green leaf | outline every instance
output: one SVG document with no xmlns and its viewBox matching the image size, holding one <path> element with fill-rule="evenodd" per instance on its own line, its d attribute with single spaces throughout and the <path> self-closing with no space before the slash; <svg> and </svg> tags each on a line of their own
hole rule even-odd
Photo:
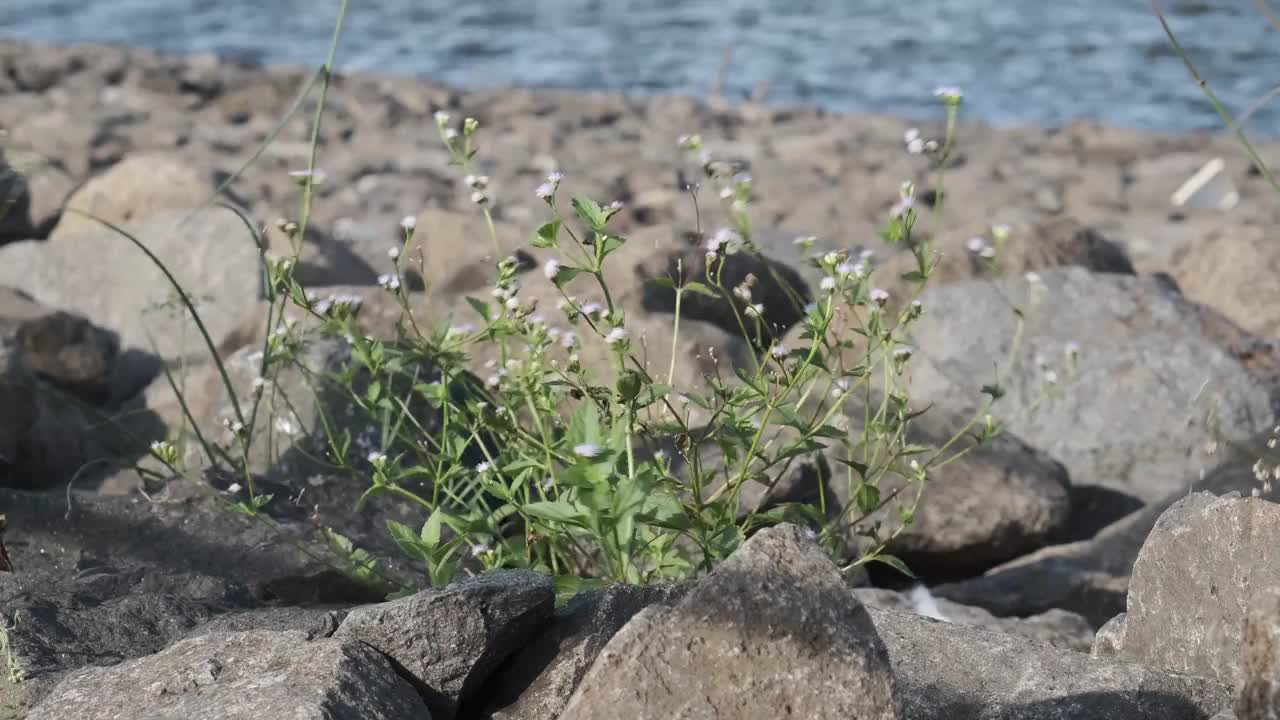
<svg viewBox="0 0 1280 720">
<path fill-rule="evenodd" d="M 408 527 L 393 520 L 386 520 L 386 526 L 393 539 L 403 552 L 411 558 L 424 563 L 429 561 L 430 554 L 420 541 L 418 534 Z"/>
<path fill-rule="evenodd" d="M 487 303 L 471 297 L 465 297 L 467 302 L 486 322 L 491 320 L 490 310 Z"/>
<path fill-rule="evenodd" d="M 613 235 L 604 235 L 600 251 L 600 258 L 602 259 L 625 244 L 625 238 Z"/>
<path fill-rule="evenodd" d="M 540 226 L 535 233 L 531 243 L 533 247 L 540 248 L 553 248 L 558 247 L 558 234 L 562 224 L 561 220 L 557 218 Z"/>
<path fill-rule="evenodd" d="M 854 500 L 858 508 L 864 513 L 870 513 L 879 507 L 881 494 L 878 487 L 866 482 L 861 482 L 854 492 Z"/>
<path fill-rule="evenodd" d="M 558 269 L 553 281 L 557 287 L 562 287 L 585 271 L 581 268 L 561 265 Z"/>
<path fill-rule="evenodd" d="M 433 551 L 439 546 L 441 538 L 442 529 L 446 513 L 437 507 L 431 514 L 423 525 L 419 534 L 419 538 L 423 545 Z"/>
<path fill-rule="evenodd" d="M 565 441 L 570 449 L 579 445 L 585 444 L 602 445 L 604 437 L 597 410 L 594 404 L 588 402 L 580 405 L 578 409 L 571 418 Z"/>
<path fill-rule="evenodd" d="M 605 588 L 612 584 L 613 580 L 606 578 L 582 578 L 574 576 L 555 576 L 553 582 L 556 598 L 556 606 L 560 607 L 574 596 L 583 592 Z"/>
<path fill-rule="evenodd" d="M 594 201 L 582 194 L 573 198 L 572 203 L 576 215 L 590 226 L 595 231 L 602 232 L 608 218 L 603 209 Z"/>
<path fill-rule="evenodd" d="M 720 294 L 702 282 L 693 281 L 684 285 L 684 290 L 709 297 L 720 298 Z"/>
<path fill-rule="evenodd" d="M 916 270 L 901 274 L 901 279 L 911 282 L 921 283 L 927 280 L 926 276 L 919 271 Z"/>
<path fill-rule="evenodd" d="M 665 288 L 675 290 L 676 286 L 675 282 L 671 278 L 664 276 L 653 278 L 649 281 L 655 285 Z"/>
<path fill-rule="evenodd" d="M 847 431 L 843 430 L 831 425 L 827 424 L 817 428 L 812 431 L 812 435 L 838 440 L 845 439 L 848 435 Z"/>
<path fill-rule="evenodd" d="M 880 562 L 893 568 L 910 578 L 916 578 L 915 575 L 901 559 L 895 556 L 886 554 L 877 554 L 867 559 L 866 562 Z"/>
<path fill-rule="evenodd" d="M 564 523 L 581 527 L 586 527 L 586 515 L 574 505 L 565 501 L 558 500 L 556 501 L 540 501 L 527 504 L 522 507 L 523 512 L 533 517 L 547 521 Z"/>
</svg>

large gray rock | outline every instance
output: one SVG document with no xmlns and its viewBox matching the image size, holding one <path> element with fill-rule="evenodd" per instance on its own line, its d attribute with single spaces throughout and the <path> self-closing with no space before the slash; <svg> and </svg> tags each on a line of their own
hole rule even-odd
<svg viewBox="0 0 1280 720">
<path fill-rule="evenodd" d="M 1112 524 L 1090 539 L 1046 548 L 992 569 L 980 577 L 933 587 L 933 593 L 964 604 L 982 607 L 999 616 L 1025 616 L 1056 608 L 1071 610 L 1085 616 L 1097 628 L 1125 610 L 1130 575 L 1135 561 L 1149 534 L 1164 511 L 1188 495 L 1184 489 L 1152 503 Z M 1219 464 L 1201 478 L 1194 477 L 1194 468 L 1183 472 L 1189 489 L 1220 495 L 1235 492 L 1248 495 L 1259 487 L 1251 467 L 1260 457 L 1269 468 L 1280 463 L 1280 453 L 1266 447 L 1271 436 L 1269 430 L 1243 442 L 1226 444 L 1227 452 Z M 1263 498 L 1280 501 L 1280 487 L 1274 487 Z"/>
<path fill-rule="evenodd" d="M 561 717 L 565 720 L 607 718 L 780 717 L 788 714 L 806 718 L 884 718 L 915 717 L 901 712 L 885 652 L 864 609 L 848 590 L 837 568 L 819 547 L 805 539 L 798 527 L 782 526 L 760 531 L 699 583 L 671 610 L 652 606 L 638 613 L 608 644 L 579 685 Z"/>
<path fill-rule="evenodd" d="M 505 666 L 486 693 L 492 697 L 489 716 L 496 720 L 557 720 L 572 693 L 606 644 L 635 614 L 652 605 L 668 605 L 678 600 L 684 593 L 683 587 L 615 585 L 605 589 L 580 594 L 557 611 L 552 625 Z"/>
<path fill-rule="evenodd" d="M 363 641 L 391 659 L 399 671 L 409 679 L 431 709 L 434 718 L 453 718 L 461 705 L 472 699 L 500 664 L 529 641 L 550 621 L 554 608 L 554 590 L 549 577 L 526 571 L 493 571 L 439 590 L 428 590 L 390 602 L 353 609 L 333 637 Z"/>
<path fill-rule="evenodd" d="M 155 655 L 102 668 L 88 668 L 69 674 L 29 716 L 30 720 L 112 720 L 125 717 L 140 720 L 246 720 L 264 718 L 287 720 L 428 720 L 431 716 L 408 682 L 398 676 L 389 661 L 365 643 L 327 639 L 309 640 L 303 632 L 254 631 L 239 633 L 214 633 L 184 640 Z"/>
<path fill-rule="evenodd" d="M 1280 505 L 1256 498 L 1217 498 L 1201 492 L 1181 500 L 1164 512 L 1145 542 L 1134 565 L 1118 656 L 1151 666 L 1213 678 L 1225 683 L 1234 682 L 1239 672 L 1246 612 L 1258 605 L 1259 594 L 1280 586 Z"/>
<path fill-rule="evenodd" d="M 214 188 L 207 173 L 200 173 L 189 160 L 171 154 L 150 153 L 131 155 L 82 185 L 67 200 L 67 208 L 90 214 L 108 222 L 128 228 L 165 211 L 183 211 L 198 207 L 208 199 Z M 100 235 L 101 224 L 76 213 L 65 213 L 49 237 L 53 241 L 61 241 L 79 234 Z"/>
<path fill-rule="evenodd" d="M 870 609 L 871 616 L 887 647 L 903 702 L 904 717 L 921 720 L 1202 720 L 1230 703 L 1231 686 L 1208 679 L 1173 673 L 1117 660 L 1102 660 L 1010 635 L 957 624 L 950 624 L 895 610 Z"/>
<path fill-rule="evenodd" d="M 158 268 L 124 237 L 98 225 L 47 241 L 29 241 L 0 246 L 0 283 L 24 291 L 45 305 L 86 315 L 95 322 L 121 334 L 123 346 L 152 350 L 152 339 L 163 357 L 208 357 L 208 352 L 187 310 L 176 299 L 176 292 Z M 183 226 L 186 211 L 165 210 L 140 223 L 127 223 L 123 226 L 164 263 L 190 297 L 215 342 L 236 326 L 256 304 L 263 291 L 259 252 L 247 227 L 234 212 L 217 206 L 197 213 Z"/>
<path fill-rule="evenodd" d="M 1240 720 L 1277 720 L 1280 716 L 1280 588 L 1268 587 L 1256 593 L 1248 610 L 1243 630 L 1243 644 L 1239 657 L 1240 671 L 1236 680 L 1237 694 L 1234 710 Z"/>
<path fill-rule="evenodd" d="M 1250 436 L 1273 423 L 1270 389 L 1216 343 L 1201 335 L 1193 305 L 1154 280 L 1115 274 L 1092 274 L 1078 266 L 1042 272 L 1036 284 L 1021 277 L 934 287 L 923 295 L 926 312 L 912 332 L 918 346 L 911 374 L 913 399 L 922 406 L 931 402 L 945 408 L 976 408 L 982 399 L 981 387 L 992 382 L 992 368 L 1002 364 L 1017 330 L 1013 306 L 1027 310 L 1026 327 L 1011 377 L 1001 379 L 1006 394 L 992 409 L 1012 433 L 1064 463 L 1074 483 L 1110 487 L 1153 502 L 1183 487 L 1187 468 L 1206 464 L 1205 446 L 1212 429 L 1236 437 Z M 1028 413 L 1047 386 L 1035 360 L 1040 355 L 1058 365 L 1059 386 L 1055 395 Z M 1064 350 L 1071 341 L 1079 344 L 1078 366 L 1070 377 L 1061 366 Z"/>
<path fill-rule="evenodd" d="M 1062 649 L 1088 653 L 1094 641 L 1094 631 L 1086 619 L 1076 613 L 1055 609 L 1025 618 L 999 618 L 980 608 L 962 605 L 943 598 L 935 598 L 921 586 L 917 588 L 906 594 L 879 588 L 858 588 L 853 590 L 854 595 L 868 608 L 884 608 L 911 612 L 942 621 L 983 628 L 1046 643 Z"/>
</svg>

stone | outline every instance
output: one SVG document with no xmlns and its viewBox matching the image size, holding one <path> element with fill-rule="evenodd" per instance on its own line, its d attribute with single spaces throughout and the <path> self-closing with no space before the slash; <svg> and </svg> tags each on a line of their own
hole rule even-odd
<svg viewBox="0 0 1280 720">
<path fill-rule="evenodd" d="M 1024 638 L 959 624 L 951 624 L 895 610 L 872 608 L 869 612 L 886 646 L 903 702 L 904 716 L 917 720 L 1153 720 L 1201 720 L 1230 703 L 1231 686 L 1210 679 L 1179 674 L 1112 659 L 1098 659 Z"/>
<path fill-rule="evenodd" d="M 187 310 L 176 301 L 175 291 L 162 272 L 125 238 L 105 228 L 83 228 L 72 235 L 41 242 L 19 242 L 0 247 L 0 283 L 22 291 L 51 308 L 78 313 L 119 334 L 122 346 L 150 351 L 156 348 L 165 359 L 208 357 L 209 352 Z M 247 228 L 234 212 L 216 207 L 198 213 L 184 226 L 177 225 L 187 213 L 169 211 L 154 215 L 140 225 L 129 225 L 130 231 L 165 264 L 190 297 L 215 342 L 237 324 L 263 293 L 259 253 Z"/>
<path fill-rule="evenodd" d="M 1185 246 L 1175 254 L 1170 272 L 1186 295 L 1194 301 L 1212 305 L 1247 330 L 1260 336 L 1270 338 L 1280 337 L 1280 315 L 1275 315 L 1270 311 L 1280 300 L 1272 284 L 1267 281 L 1280 267 L 1280 256 L 1276 252 L 1267 227 L 1253 224 L 1216 229 L 1210 232 L 1198 242 Z"/>
<path fill-rule="evenodd" d="M 1117 656 L 1152 666 L 1233 683 L 1240 671 L 1244 626 L 1248 610 L 1257 605 L 1259 594 L 1280 585 L 1280 556 L 1276 555 L 1280 540 L 1280 505 L 1256 498 L 1216 498 L 1204 492 L 1180 500 L 1161 515 L 1137 556 L 1129 589 L 1123 636 Z"/>
<path fill-rule="evenodd" d="M 982 386 L 992 382 L 992 368 L 1004 363 L 1018 326 L 1011 307 L 1022 307 L 1028 318 L 1010 375 L 999 379 L 1005 394 L 991 409 L 1011 433 L 1063 463 L 1074 482 L 1117 489 L 1149 503 L 1179 489 L 1186 468 L 1207 463 L 1204 449 L 1212 431 L 1236 437 L 1249 436 L 1274 423 L 1269 388 L 1226 351 L 1199 332 L 1191 305 L 1178 296 L 1167 293 L 1150 280 L 1071 267 L 1041 273 L 1034 285 L 1022 277 L 935 287 L 923 295 L 926 311 L 911 331 L 917 347 L 909 371 L 913 401 L 921 407 L 931 404 L 966 413 L 979 407 Z M 1040 400 L 1048 388 L 1048 370 L 1057 374 L 1052 397 Z M 1074 366 L 1066 348 L 1078 347 Z M 1041 357 L 1050 367 L 1043 372 L 1036 365 Z M 1203 388 L 1196 405 L 1189 402 Z"/>
<path fill-rule="evenodd" d="M 1024 618 L 998 618 L 983 609 L 963 605 L 941 598 L 935 598 L 922 586 L 918 586 L 907 594 L 879 588 L 855 588 L 853 594 L 868 608 L 884 608 L 911 612 L 941 621 L 982 628 L 1033 640 L 1066 650 L 1088 652 L 1094 641 L 1094 631 L 1086 619 L 1075 613 L 1055 609 Z"/>
<path fill-rule="evenodd" d="M 805 539 L 799 527 L 786 525 L 761 530 L 703 579 L 672 609 L 651 606 L 639 612 L 610 640 L 575 691 L 561 717 L 565 720 L 604 718 L 739 717 L 872 718 L 916 717 L 901 711 L 884 650 L 862 605 L 850 594 L 839 571 L 821 548 Z"/>
<path fill-rule="evenodd" d="M 105 172 L 90 179 L 67 199 L 67 208 L 91 214 L 105 221 L 130 229 L 165 211 L 182 211 L 200 207 L 210 196 L 214 188 L 208 177 L 198 172 L 189 160 L 174 155 L 153 153 L 130 155 Z M 52 232 L 50 240 L 57 241 L 83 234 L 101 237 L 102 226 L 96 221 L 74 213 L 65 213 Z"/>
<path fill-rule="evenodd" d="M 550 578 L 530 571 L 492 571 L 438 590 L 427 590 L 386 603 L 352 609 L 335 634 L 336 639 L 361 641 L 388 657 L 421 695 L 436 720 L 452 718 L 479 692 L 493 671 L 544 628 L 553 614 L 554 592 Z"/>
<path fill-rule="evenodd" d="M 524 649 L 516 654 L 497 674 L 484 694 L 492 698 L 486 716 L 496 720 L 554 720 L 560 716 L 568 700 L 605 645 L 634 615 L 647 607 L 672 604 L 683 596 L 684 587 L 615 585 L 604 589 L 581 593 L 556 611 L 553 623 Z"/>
<path fill-rule="evenodd" d="M 1097 632 L 1090 653 L 1095 657 L 1115 657 L 1119 655 L 1124 642 L 1124 636 L 1126 613 L 1120 613 L 1104 624 Z"/>
<path fill-rule="evenodd" d="M 1236 681 L 1237 691 L 1234 707 L 1235 715 L 1242 720 L 1275 720 L 1280 717 L 1280 600 L 1280 587 L 1265 587 L 1255 593 L 1247 610 L 1242 633 L 1242 646 L 1238 657 L 1239 673 Z"/>
<path fill-rule="evenodd" d="M 302 632 L 251 631 L 210 634 L 184 640 L 157 654 L 105 668 L 86 668 L 70 674 L 29 716 L 30 720 L 106 720 L 123 717 L 144 719 L 233 720 L 268 717 L 283 720 L 405 720 L 431 717 L 411 686 L 398 675 L 386 658 L 360 641 L 311 640 Z"/>
</svg>

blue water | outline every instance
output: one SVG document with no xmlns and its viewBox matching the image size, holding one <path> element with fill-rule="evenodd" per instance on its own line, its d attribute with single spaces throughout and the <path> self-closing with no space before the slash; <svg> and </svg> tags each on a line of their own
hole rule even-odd
<svg viewBox="0 0 1280 720">
<path fill-rule="evenodd" d="M 726 95 L 743 96 L 767 82 L 771 103 L 816 105 L 839 111 L 934 115 L 931 92 L 938 84 L 958 85 L 966 91 L 966 115 L 993 123 L 1056 125 L 1077 117 L 1152 129 L 1215 129 L 1221 124 L 1168 44 L 1147 0 L 567 0 L 352 0 L 338 62 L 340 68 L 426 76 L 464 87 L 518 85 L 705 94 L 714 82 L 728 46 L 733 56 L 723 86 Z M 63 43 L 100 42 L 146 46 L 172 51 L 213 51 L 270 63 L 323 61 L 339 0 L 0 0 L 0 35 Z M 1268 25 L 1251 0 L 1163 0 L 1174 29 L 1212 87 L 1236 113 L 1280 82 L 1280 31 Z M 1248 127 L 1259 134 L 1280 135 L 1280 101 L 1255 114 Z"/>
</svg>

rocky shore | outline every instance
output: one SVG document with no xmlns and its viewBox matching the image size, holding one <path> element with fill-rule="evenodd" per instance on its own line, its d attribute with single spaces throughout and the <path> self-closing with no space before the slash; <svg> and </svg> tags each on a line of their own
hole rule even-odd
<svg viewBox="0 0 1280 720">
<path fill-rule="evenodd" d="M 366 332 L 385 336 L 398 309 L 377 284 L 405 216 L 416 218 L 411 308 L 423 322 L 449 322 L 492 282 L 487 231 L 437 134 L 433 113 L 474 117 L 498 235 L 508 248 L 525 247 L 545 208 L 533 190 L 551 170 L 564 171 L 566 190 L 624 203 L 618 227 L 629 239 L 615 280 L 631 331 L 660 359 L 682 355 L 680 381 L 694 384 L 718 363 L 745 366 L 754 351 L 713 308 L 694 309 L 677 349 L 670 346 L 671 309 L 648 282 L 676 263 L 699 260 L 698 235 L 722 222 L 710 190 L 693 199 L 681 186 L 696 173 L 675 138 L 699 132 L 714 158 L 752 174 L 757 237 L 772 264 L 811 284 L 793 237 L 816 235 L 819 247 L 873 250 L 891 297 L 906 258 L 877 238 L 904 179 L 917 185 L 922 229 L 943 255 L 916 331 L 910 384 L 923 435 L 946 437 L 946 421 L 973 409 L 993 368 L 1020 337 L 1017 360 L 994 412 L 1009 430 L 1000 440 L 933 475 L 915 522 L 894 547 L 931 589 L 850 582 L 797 527 L 762 530 L 713 573 L 686 586 L 592 590 L 557 608 L 550 579 L 526 572 L 499 571 L 395 600 L 316 562 L 326 526 L 394 559 L 384 521 L 415 516 L 395 502 L 351 511 L 362 489 L 307 463 L 320 412 L 315 399 L 290 407 L 283 446 L 251 460 L 274 495 L 273 530 L 219 509 L 225 477 L 145 478 L 125 467 L 183 424 L 181 405 L 161 368 L 180 379 L 189 411 L 210 428 L 226 413 L 227 391 L 163 276 L 123 239 L 68 209 L 85 210 L 128 229 L 168 265 L 199 307 L 237 393 L 250 394 L 263 305 L 258 249 L 235 211 L 203 204 L 215 188 L 256 227 L 298 216 L 294 171 L 307 167 L 312 103 L 279 126 L 313 72 L 103 47 L 51 48 L 0 40 L 0 516 L 8 516 L 6 543 L 17 572 L 0 577 L 0 717 L 531 719 L 616 717 L 995 718 L 1279 718 L 1280 515 L 1272 485 L 1280 394 L 1280 249 L 1268 235 L 1280 217 L 1280 198 L 1229 136 L 1158 135 L 1079 122 L 1058 130 L 997 129 L 963 121 L 941 192 L 924 157 L 907 152 L 904 121 L 751 105 L 540 90 L 467 91 L 404 78 L 335 76 L 319 138 L 320 184 L 297 276 L 320 295 L 360 299 Z M 1240 197 L 1231 209 L 1172 205 L 1173 191 L 1214 157 Z M 988 264 L 966 246 L 1006 225 L 1008 238 Z M 342 350 L 318 345 L 306 357 L 320 368 L 338 361 Z M 298 400 L 308 386 L 300 374 L 277 381 Z M 386 572 L 408 578 L 413 567 L 390 560 Z M 1280 143 L 1260 145 L 1263 158 L 1280 161 Z M 1010 304 L 1031 309 L 1020 333 Z M 918 127 L 924 138 L 939 138 L 941 122 Z M 529 248 L 526 271 L 544 259 Z"/>
</svg>

